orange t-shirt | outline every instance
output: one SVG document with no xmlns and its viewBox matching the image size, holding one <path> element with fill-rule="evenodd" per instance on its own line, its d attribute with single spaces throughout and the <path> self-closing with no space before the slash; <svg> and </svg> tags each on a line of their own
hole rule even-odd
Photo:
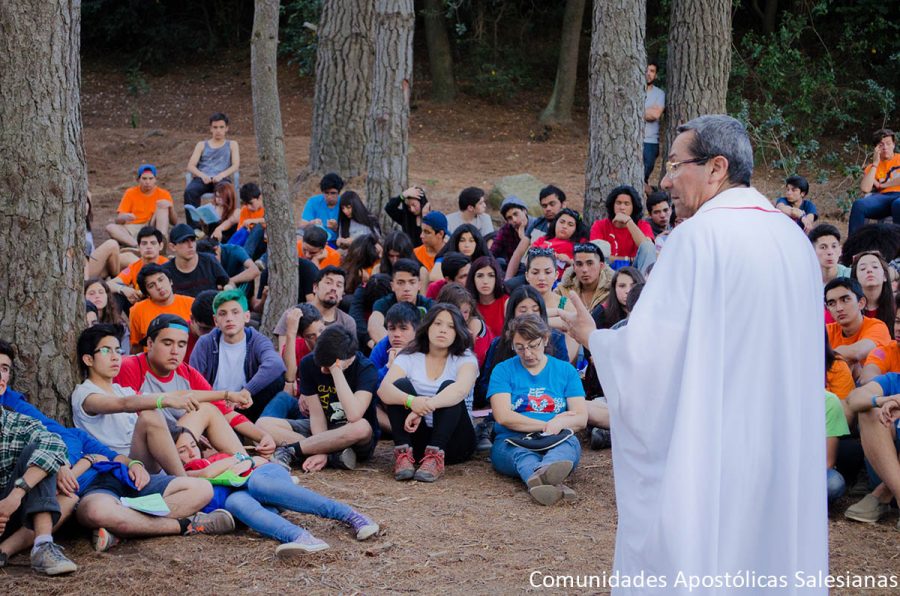
<svg viewBox="0 0 900 596">
<path fill-rule="evenodd" d="M 855 344 L 864 339 L 868 339 L 874 342 L 877 348 L 889 345 L 893 341 L 891 337 L 888 329 L 884 322 L 878 319 L 863 317 L 863 321 L 858 332 L 853 337 L 845 337 L 838 322 L 826 324 L 827 335 L 830 344 L 833 350 L 840 346 Z"/>
<path fill-rule="evenodd" d="M 145 224 L 149 222 L 153 216 L 156 210 L 156 203 L 160 200 L 165 200 L 172 203 L 172 198 L 169 192 L 163 189 L 156 187 L 152 193 L 146 194 L 141 191 L 139 186 L 134 186 L 126 190 L 117 209 L 117 213 L 131 213 L 136 217 L 128 224 Z"/>
<path fill-rule="evenodd" d="M 856 387 L 849 365 L 844 360 L 836 360 L 831 368 L 826 374 L 826 390 L 836 395 L 842 400 L 846 399 L 847 397 Z"/>
<path fill-rule="evenodd" d="M 428 254 L 425 245 L 421 245 L 413 250 L 414 254 L 422 265 L 430 272 L 434 268 L 436 259 L 436 255 L 432 256 Z"/>
<path fill-rule="evenodd" d="M 189 321 L 191 317 L 191 307 L 195 299 L 190 296 L 175 294 L 173 303 L 167 306 L 158 306 L 148 298 L 134 304 L 130 311 L 130 339 L 132 345 L 138 345 L 145 338 L 148 327 L 154 318 L 164 313 L 177 315 Z"/>
<path fill-rule="evenodd" d="M 870 352 L 865 362 L 866 366 L 873 364 L 879 368 L 881 374 L 885 374 L 889 372 L 896 372 L 900 373 L 900 342 L 895 341 L 887 345 L 877 347 Z"/>
<path fill-rule="evenodd" d="M 321 270 L 330 265 L 337 267 L 341 267 L 341 256 L 339 252 L 327 245 L 325 247 L 326 255 L 320 262 L 318 266 Z M 302 258 L 306 258 L 303 253 L 303 248 L 302 239 L 298 239 L 296 245 L 298 257 Z"/>
<path fill-rule="evenodd" d="M 140 259 L 130 265 L 119 274 L 116 278 L 119 282 L 132 287 L 136 290 L 140 290 L 137 281 L 138 274 L 144 265 L 143 259 Z M 168 259 L 160 254 L 154 263 L 161 265 L 167 263 Z"/>
<path fill-rule="evenodd" d="M 875 180 L 882 184 L 892 176 L 897 174 L 900 169 L 900 153 L 895 153 L 893 157 L 889 160 L 881 161 L 876 170 Z M 896 178 L 892 185 L 878 190 L 873 189 L 872 193 L 896 192 L 900 192 L 900 178 Z M 873 166 L 871 163 L 865 170 L 867 174 Z"/>
<path fill-rule="evenodd" d="M 250 219 L 254 219 L 263 218 L 265 213 L 265 208 L 263 207 L 255 211 L 250 211 L 249 207 L 243 206 L 240 211 L 239 219 L 238 228 L 244 227 L 245 220 Z M 250 225 L 251 229 L 253 224 Z"/>
</svg>

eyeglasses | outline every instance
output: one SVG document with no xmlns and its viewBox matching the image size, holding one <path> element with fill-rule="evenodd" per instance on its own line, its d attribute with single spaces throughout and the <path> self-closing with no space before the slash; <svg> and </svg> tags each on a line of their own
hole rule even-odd
<svg viewBox="0 0 900 596">
<path fill-rule="evenodd" d="M 104 346 L 95 350 L 93 353 L 94 354 L 100 353 L 104 355 L 109 355 L 113 353 L 120 355 L 124 355 L 124 351 L 119 347 L 115 348 Z"/>
<path fill-rule="evenodd" d="M 523 345 L 515 345 L 514 350 L 517 354 L 522 355 L 528 352 L 533 353 L 538 353 L 543 351 L 544 344 L 543 340 L 537 340 L 537 342 L 532 342 L 531 344 Z"/>
<path fill-rule="evenodd" d="M 669 161 L 665 162 L 666 174 L 670 179 L 674 179 L 678 174 L 682 165 L 693 164 L 702 165 L 709 161 L 710 157 L 698 157 L 690 159 L 674 162 Z"/>
</svg>

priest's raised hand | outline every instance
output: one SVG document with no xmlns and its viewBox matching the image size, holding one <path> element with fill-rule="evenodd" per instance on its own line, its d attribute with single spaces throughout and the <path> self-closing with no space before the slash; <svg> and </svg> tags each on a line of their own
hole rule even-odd
<svg viewBox="0 0 900 596">
<path fill-rule="evenodd" d="M 596 325 L 594 320 L 589 311 L 582 301 L 578 293 L 574 291 L 569 291 L 569 299 L 573 304 L 575 308 L 575 312 L 567 311 L 563 309 L 559 310 L 558 315 L 564 322 L 567 327 L 567 334 L 573 338 L 580 344 L 586 348 L 588 348 L 591 333 L 596 330 Z"/>
</svg>

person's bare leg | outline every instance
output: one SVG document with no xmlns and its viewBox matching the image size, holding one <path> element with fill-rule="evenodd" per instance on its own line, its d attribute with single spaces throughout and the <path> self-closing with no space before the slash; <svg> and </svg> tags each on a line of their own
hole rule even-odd
<svg viewBox="0 0 900 596">
<path fill-rule="evenodd" d="M 32 520 L 35 536 L 47 535 L 52 534 L 53 526 L 51 512 L 39 512 L 32 515 Z"/>
<path fill-rule="evenodd" d="M 97 246 L 90 256 L 85 271 L 86 279 L 95 278 L 105 279 L 118 275 L 121 271 L 119 257 L 119 244 L 114 240 L 110 239 Z"/>
<path fill-rule="evenodd" d="M 156 410 L 140 412 L 133 436 L 130 455 L 132 459 L 140 460 L 145 466 L 149 473 L 157 473 L 161 467 L 166 473 L 176 476 L 182 477 L 186 475 L 183 465 L 179 457 L 167 425 L 162 413 Z"/>
<path fill-rule="evenodd" d="M 365 420 L 359 420 L 334 429 L 313 435 L 300 441 L 301 449 L 305 455 L 324 454 L 333 453 L 371 439 L 372 433 L 371 425 Z"/>
<path fill-rule="evenodd" d="M 141 258 L 139 256 L 130 252 L 119 252 L 119 267 L 123 270 Z"/>
<path fill-rule="evenodd" d="M 391 433 L 391 429 L 390 420 L 385 410 L 380 407 L 376 407 L 376 415 L 378 423 L 383 433 Z"/>
<path fill-rule="evenodd" d="M 22 527 L 5 539 L 0 545 L 0 551 L 10 557 L 32 546 L 34 542 L 35 534 L 33 530 Z M 61 510 L 61 514 L 57 524 L 53 527 L 53 531 L 57 530 L 72 514 L 78 501 L 78 497 L 71 497 L 63 495 L 57 495 L 57 499 Z"/>
<path fill-rule="evenodd" d="M 183 427 L 188 428 L 195 436 L 206 435 L 213 447 L 223 453 L 233 454 L 238 453 L 246 453 L 245 449 L 237 435 L 223 415 L 216 407 L 208 403 L 203 403 L 199 410 L 186 414 L 179 419 L 178 424 Z"/>
<path fill-rule="evenodd" d="M 149 224 L 154 226 L 161 232 L 164 237 L 168 237 L 168 231 L 170 223 L 170 208 L 173 204 L 168 201 L 160 200 L 156 202 L 156 210 Z"/>
<path fill-rule="evenodd" d="M 88 528 L 98 528 L 103 527 L 115 535 L 121 537 L 159 536 L 180 534 L 180 525 L 176 518 L 151 516 L 123 506 L 117 498 L 111 495 L 97 492 L 83 498 L 76 515 L 80 524 Z"/>
<path fill-rule="evenodd" d="M 858 416 L 860 435 L 865 456 L 883 483 L 893 496 L 900 496 L 900 463 L 894 443 L 895 429 L 883 426 L 878 417 L 880 409 L 872 409 L 865 412 L 860 412 Z M 891 496 L 882 494 L 880 498 L 881 502 L 889 502 Z"/>
<path fill-rule="evenodd" d="M 105 229 L 110 237 L 118 242 L 122 247 L 137 247 L 137 242 L 125 226 L 114 223 L 109 223 Z"/>
<path fill-rule="evenodd" d="M 262 417 L 257 420 L 256 425 L 262 430 L 270 434 L 278 445 L 292 444 L 301 441 L 305 438 L 304 435 L 298 433 L 293 430 L 287 420 L 273 417 Z"/>
<path fill-rule="evenodd" d="M 588 414 L 588 425 L 602 428 L 608 430 L 610 427 L 610 420 L 608 406 L 597 399 L 594 399 L 586 402 Z"/>
</svg>

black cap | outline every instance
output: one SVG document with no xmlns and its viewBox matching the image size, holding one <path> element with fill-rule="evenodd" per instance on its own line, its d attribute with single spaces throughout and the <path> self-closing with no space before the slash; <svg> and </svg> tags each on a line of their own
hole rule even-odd
<svg viewBox="0 0 900 596">
<path fill-rule="evenodd" d="M 190 238 L 196 239 L 196 232 L 192 227 L 185 223 L 181 223 L 174 226 L 169 233 L 169 241 L 175 244 L 181 243 Z"/>
<path fill-rule="evenodd" d="M 180 329 L 189 334 L 189 327 L 187 322 L 180 316 L 172 314 L 161 314 L 153 319 L 147 329 L 146 337 L 153 340 L 163 329 L 172 328 Z"/>
</svg>

